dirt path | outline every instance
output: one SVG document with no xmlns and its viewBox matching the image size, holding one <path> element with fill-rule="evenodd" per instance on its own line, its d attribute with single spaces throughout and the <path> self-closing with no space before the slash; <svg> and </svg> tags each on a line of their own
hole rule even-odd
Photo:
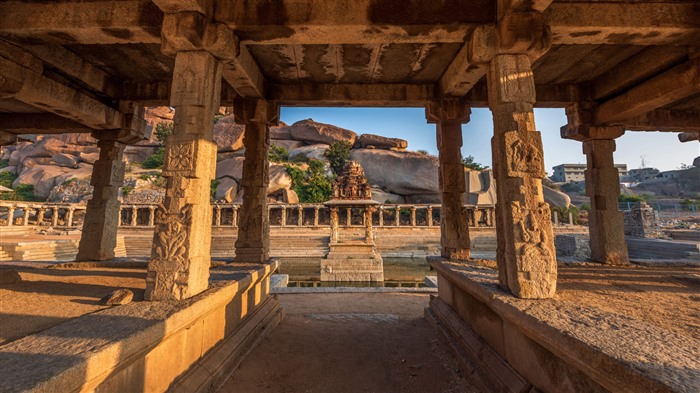
<svg viewBox="0 0 700 393">
<path fill-rule="evenodd" d="M 295 294 L 281 295 L 280 300 L 288 315 L 242 363 L 220 392 L 252 392 L 308 393 L 379 392 L 423 393 L 430 392 L 478 392 L 461 375 L 459 368 L 446 347 L 423 318 L 423 308 L 428 304 L 429 296 L 425 294 Z"/>
</svg>

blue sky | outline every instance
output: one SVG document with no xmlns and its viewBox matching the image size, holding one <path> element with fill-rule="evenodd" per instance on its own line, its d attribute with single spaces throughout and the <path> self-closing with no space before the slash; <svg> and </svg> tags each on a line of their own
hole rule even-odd
<svg viewBox="0 0 700 393">
<path fill-rule="evenodd" d="M 405 139 L 409 142 L 408 150 L 423 149 L 437 155 L 435 126 L 426 122 L 422 108 L 329 108 L 283 107 L 281 111 L 281 120 L 289 124 L 304 119 L 311 118 L 319 122 L 332 124 L 355 131 L 359 134 L 368 133 Z M 630 169 L 639 167 L 643 155 L 648 165 L 663 170 L 677 169 L 681 164 L 692 164 L 694 158 L 700 155 L 700 143 L 679 143 L 676 133 L 648 132 L 628 132 L 617 140 L 616 163 L 626 163 Z M 538 130 L 542 131 L 546 170 L 551 174 L 553 166 L 563 163 L 586 163 L 580 142 L 561 139 L 559 135 L 559 128 L 566 123 L 565 109 L 535 109 L 535 117 Z M 490 138 L 493 134 L 491 112 L 484 108 L 473 108 L 470 122 L 462 127 L 464 143 L 462 150 L 463 156 L 473 155 L 478 163 L 491 166 Z"/>
</svg>

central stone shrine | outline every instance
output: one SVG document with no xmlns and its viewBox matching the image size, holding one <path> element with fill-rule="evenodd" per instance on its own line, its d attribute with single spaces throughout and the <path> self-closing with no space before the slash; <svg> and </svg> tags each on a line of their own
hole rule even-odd
<svg viewBox="0 0 700 393">
<path fill-rule="evenodd" d="M 326 257 L 321 261 L 321 281 L 361 281 L 384 282 L 383 260 L 376 248 L 372 226 L 372 214 L 379 203 L 371 199 L 371 188 L 365 177 L 364 170 L 357 161 L 347 161 L 344 166 L 341 174 L 336 180 L 333 186 L 332 199 L 325 203 L 330 209 L 331 236 L 329 245 L 330 251 Z M 362 225 L 352 225 L 352 213 L 354 209 L 362 211 Z M 338 211 L 342 209 L 347 213 L 346 224 L 341 231 Z"/>
</svg>

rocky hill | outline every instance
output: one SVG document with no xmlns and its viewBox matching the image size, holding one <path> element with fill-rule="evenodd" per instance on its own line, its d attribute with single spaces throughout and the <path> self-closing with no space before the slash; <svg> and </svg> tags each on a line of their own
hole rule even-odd
<svg viewBox="0 0 700 393">
<path fill-rule="evenodd" d="M 276 162 L 270 162 L 270 182 L 268 193 L 271 202 L 297 203 L 300 197 L 294 190 L 299 190 L 297 182 L 307 180 L 313 168 L 319 169 L 323 177 L 332 177 L 331 162 L 327 156 L 329 149 L 341 143 L 349 148 L 349 158 L 361 164 L 372 187 L 373 198 L 380 202 L 405 203 L 439 203 L 438 160 L 435 156 L 407 150 L 409 144 L 405 140 L 370 134 L 359 135 L 351 130 L 306 119 L 290 125 L 283 124 L 270 130 L 272 156 Z M 16 144 L 2 148 L 0 159 L 4 166 L 0 171 L 0 177 L 6 182 L 12 179 L 11 188 L 31 186 L 36 197 L 50 201 L 85 202 L 91 195 L 89 181 L 92 171 L 92 165 L 98 157 L 99 151 L 93 138 L 86 134 L 64 134 L 66 135 L 28 136 Z M 244 127 L 235 123 L 233 117 L 221 113 L 214 127 L 214 139 L 218 147 L 216 179 L 213 195 L 215 199 L 224 202 L 240 202 L 242 197 L 240 183 L 242 175 Z M 128 147 L 125 153 L 127 166 L 122 196 L 125 203 L 158 202 L 164 194 L 165 183 L 158 168 L 144 169 L 141 164 L 154 154 L 161 142 L 152 135 L 150 140 Z M 468 192 L 465 196 L 465 203 L 495 204 L 495 183 L 491 171 L 473 171 L 464 168 Z M 149 108 L 146 118 L 151 131 L 159 124 L 172 122 L 173 112 L 168 107 Z M 568 206 L 568 198 L 564 195 L 548 189 L 545 196 L 551 203 Z M 323 179 L 322 187 L 328 187 L 328 181 Z M 309 198 L 305 193 L 300 199 Z"/>
</svg>

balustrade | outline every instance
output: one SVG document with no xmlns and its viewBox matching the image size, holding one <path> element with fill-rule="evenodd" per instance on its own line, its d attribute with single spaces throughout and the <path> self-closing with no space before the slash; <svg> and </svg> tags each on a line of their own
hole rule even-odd
<svg viewBox="0 0 700 393">
<path fill-rule="evenodd" d="M 0 203 L 0 225 L 9 226 L 17 225 L 26 226 L 50 226 L 60 228 L 70 228 L 82 225 L 82 221 L 77 218 L 79 213 L 84 213 L 86 206 L 77 204 L 39 203 Z M 392 205 L 378 205 L 371 215 L 374 228 L 439 228 L 441 205 L 427 205 L 408 204 Z M 276 205 L 268 205 L 268 213 L 280 219 L 271 220 L 271 227 L 308 228 L 317 228 L 330 226 L 330 208 L 320 204 Z M 120 206 L 119 228 L 154 228 L 157 205 L 152 204 L 126 204 Z M 214 204 L 212 226 L 237 228 L 240 205 L 232 204 Z M 467 206 L 469 226 L 474 227 L 494 227 L 494 206 Z M 345 220 L 341 220 L 340 227 L 365 227 L 365 220 L 371 216 L 366 216 L 363 208 L 344 208 L 337 212 L 344 215 Z M 309 215 L 313 211 L 313 219 Z"/>
</svg>

